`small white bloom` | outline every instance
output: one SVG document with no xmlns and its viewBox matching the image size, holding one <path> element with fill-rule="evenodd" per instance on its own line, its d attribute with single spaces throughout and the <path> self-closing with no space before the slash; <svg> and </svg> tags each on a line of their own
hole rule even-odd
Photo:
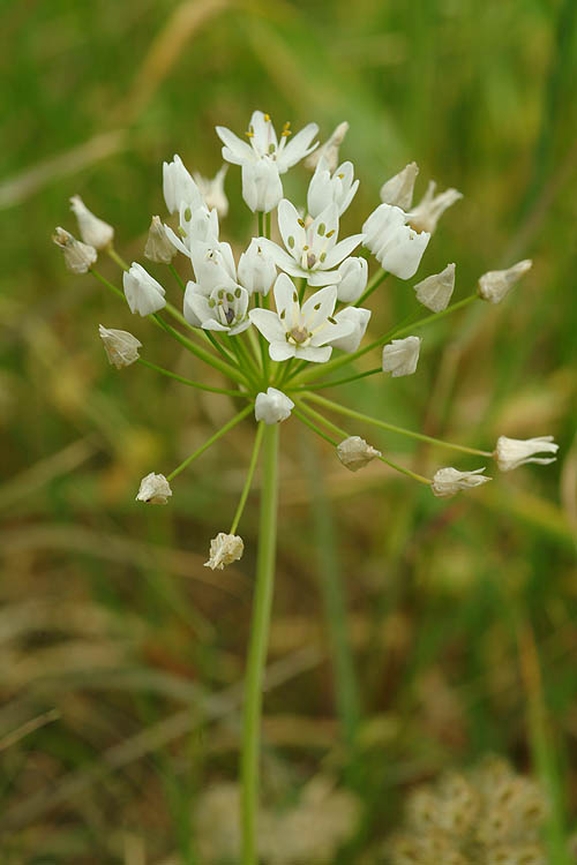
<svg viewBox="0 0 577 865">
<path fill-rule="evenodd" d="M 325 362 L 330 358 L 332 351 L 331 341 L 350 334 L 354 329 L 354 323 L 345 321 L 338 322 L 333 316 L 337 298 L 337 290 L 335 286 L 328 286 L 318 291 L 306 300 L 301 309 L 295 285 L 286 274 L 282 273 L 277 277 L 273 290 L 277 312 L 261 309 L 252 309 L 249 313 L 250 319 L 269 343 L 269 354 L 272 360 L 281 361 L 294 357 L 313 362 Z"/>
<path fill-rule="evenodd" d="M 153 504 L 166 504 L 172 493 L 169 482 L 165 476 L 161 474 L 150 473 L 142 479 L 136 500 Z"/>
<path fill-rule="evenodd" d="M 554 442 L 553 436 L 536 437 L 526 440 L 513 439 L 502 436 L 498 439 L 494 454 L 499 468 L 503 472 L 510 471 L 526 463 L 534 463 L 542 465 L 550 464 L 556 460 L 556 456 L 550 457 L 537 457 L 536 454 L 543 453 L 556 454 L 559 446 Z"/>
<path fill-rule="evenodd" d="M 460 491 L 472 488 L 483 484 L 492 479 L 481 474 L 486 468 L 482 468 L 468 472 L 462 472 L 452 467 L 448 467 L 437 470 L 431 482 L 431 486 L 433 494 L 438 497 L 447 497 L 452 496 Z"/>
<path fill-rule="evenodd" d="M 133 262 L 129 270 L 123 274 L 123 284 L 125 296 L 132 313 L 137 313 L 142 316 L 157 312 L 165 306 L 166 302 L 164 298 L 165 290 L 140 264 Z"/>
<path fill-rule="evenodd" d="M 224 181 L 229 166 L 224 164 L 213 178 L 206 178 L 198 173 L 194 173 L 194 179 L 202 195 L 208 209 L 216 209 L 219 217 L 226 217 L 229 209 L 229 203 L 224 190 Z"/>
<path fill-rule="evenodd" d="M 152 217 L 148 235 L 144 250 L 144 254 L 147 259 L 156 263 L 170 264 L 176 253 L 176 249 L 167 236 L 165 228 L 158 215 Z"/>
<path fill-rule="evenodd" d="M 384 183 L 380 190 L 380 198 L 383 203 L 399 207 L 406 212 L 409 210 L 412 204 L 415 180 L 419 172 L 418 166 L 416 162 L 411 162 L 400 172 Z"/>
<path fill-rule="evenodd" d="M 142 343 L 130 333 L 123 330 L 109 329 L 99 324 L 99 335 L 102 340 L 109 363 L 113 365 L 118 369 L 128 366 L 135 362 L 139 357 L 138 349 L 142 347 Z"/>
<path fill-rule="evenodd" d="M 353 324 L 353 330 L 347 335 L 331 339 L 329 344 L 347 353 L 352 353 L 358 350 L 361 341 L 365 334 L 372 312 L 367 309 L 354 307 L 350 306 L 342 309 L 334 315 L 334 319 L 339 324 L 348 322 Z"/>
<path fill-rule="evenodd" d="M 266 245 L 274 258 L 277 266 L 290 275 L 307 279 L 309 285 L 316 286 L 336 284 L 341 275 L 335 269 L 359 244 L 364 238 L 364 234 L 356 234 L 337 242 L 339 225 L 338 207 L 334 203 L 325 208 L 310 224 L 306 225 L 293 204 L 284 198 L 278 206 L 278 223 L 285 249 L 270 241 L 266 241 Z"/>
<path fill-rule="evenodd" d="M 268 387 L 266 393 L 262 392 L 258 393 L 255 400 L 255 417 L 258 422 L 262 421 L 269 425 L 275 424 L 285 420 L 289 417 L 294 407 L 294 402 L 279 390 L 273 387 Z"/>
<path fill-rule="evenodd" d="M 369 464 L 374 459 L 381 456 L 381 452 L 375 449 L 359 436 L 351 436 L 340 443 L 337 448 L 337 455 L 342 464 L 351 471 L 355 472 Z"/>
<path fill-rule="evenodd" d="M 435 230 L 438 222 L 443 213 L 457 201 L 463 197 L 462 193 L 452 188 L 448 189 L 442 193 L 435 196 L 436 183 L 430 180 L 427 191 L 421 200 L 411 211 L 408 215 L 408 222 L 416 231 L 425 231 L 432 234 Z"/>
<path fill-rule="evenodd" d="M 315 150 L 306 158 L 304 163 L 307 168 L 314 170 L 321 158 L 325 159 L 328 169 L 332 172 L 336 169 L 339 159 L 339 149 L 349 128 L 349 123 L 343 120 L 335 129 L 327 141 L 320 146 Z"/>
<path fill-rule="evenodd" d="M 189 282 L 185 294 L 185 317 L 192 323 L 198 322 L 203 329 L 225 332 L 232 336 L 241 333 L 251 325 L 247 314 L 249 302 L 248 292 L 239 285 L 232 289 L 214 288 L 208 296 L 201 293 L 198 286 Z"/>
<path fill-rule="evenodd" d="M 219 231 L 218 214 L 216 209 L 209 210 L 203 202 L 198 206 L 189 205 L 182 201 L 179 212 L 179 231 L 178 235 L 167 223 L 163 226 L 168 239 L 176 249 L 188 257 L 192 256 L 191 251 L 195 244 L 200 242 L 218 244 Z"/>
<path fill-rule="evenodd" d="M 417 298 L 424 306 L 436 313 L 446 309 L 453 293 L 455 284 L 455 264 L 451 263 L 440 273 L 429 276 L 414 286 Z"/>
<path fill-rule="evenodd" d="M 274 259 L 268 247 L 260 242 L 260 238 L 253 238 L 245 252 L 241 254 L 238 266 L 238 281 L 250 294 L 257 293 L 267 296 L 277 275 L 277 270 Z"/>
<path fill-rule="evenodd" d="M 219 301 L 218 292 L 224 291 L 234 296 L 232 302 L 227 299 L 226 310 L 229 303 L 234 304 L 234 297 L 238 300 L 244 295 L 236 295 L 237 290 L 241 288 L 237 282 L 235 265 L 232 250 L 229 244 L 224 242 L 210 242 L 196 241 L 191 244 L 190 256 L 195 273 L 196 281 L 189 281 L 185 290 L 183 310 L 184 315 L 188 322 L 194 326 L 200 327 L 207 318 L 211 318 L 204 305 L 195 312 L 196 298 L 203 297 L 207 299 L 214 295 L 215 304 Z M 204 318 L 199 318 L 198 312 L 201 312 Z M 237 305 L 236 312 L 240 311 Z M 247 294 L 246 289 L 242 290 Z"/>
<path fill-rule="evenodd" d="M 238 560 L 242 557 L 244 550 L 244 543 L 240 536 L 220 532 L 210 543 L 210 548 L 209 559 L 204 566 L 209 567 L 213 570 L 217 569 L 222 570 L 228 565 Z"/>
<path fill-rule="evenodd" d="M 114 235 L 114 231 L 113 227 L 93 214 L 85 205 L 80 196 L 76 195 L 70 198 L 71 209 L 77 218 L 80 234 L 82 241 L 98 250 L 106 248 L 112 242 Z"/>
<path fill-rule="evenodd" d="M 339 217 L 346 211 L 358 189 L 359 181 L 354 179 L 354 168 L 351 162 L 342 163 L 332 174 L 324 158 L 320 159 L 314 174 L 310 182 L 307 194 L 307 206 L 308 212 L 313 218 L 317 216 L 331 204 L 337 204 Z"/>
<path fill-rule="evenodd" d="M 163 162 L 163 192 L 167 208 L 171 214 L 180 211 L 182 205 L 196 209 L 204 205 L 204 201 L 198 187 L 179 156 L 175 154 L 171 163 Z"/>
<path fill-rule="evenodd" d="M 252 116 L 247 133 L 248 143 L 242 140 L 226 127 L 216 126 L 217 134 L 223 143 L 222 156 L 228 162 L 242 166 L 242 193 L 245 201 L 251 210 L 269 212 L 276 207 L 282 196 L 282 186 L 280 176 L 313 150 L 316 145 L 310 145 L 319 128 L 315 123 L 309 124 L 290 140 L 290 124 L 285 124 L 279 140 L 269 115 L 256 110 Z"/>
<path fill-rule="evenodd" d="M 382 367 L 384 372 L 391 372 L 392 377 L 397 377 L 409 375 L 414 373 L 416 369 L 420 352 L 421 338 L 414 336 L 410 336 L 403 339 L 393 339 L 391 343 L 384 346 L 382 354 Z"/>
<path fill-rule="evenodd" d="M 52 237 L 53 242 L 60 247 L 63 251 L 64 258 L 67 269 L 76 274 L 82 274 L 88 272 L 97 259 L 97 252 L 94 247 L 77 240 L 74 236 L 62 228 L 57 226 Z"/>
<path fill-rule="evenodd" d="M 382 204 L 376 208 L 363 225 L 363 231 L 366 236 L 363 244 L 376 256 L 383 269 L 402 279 L 410 279 L 416 272 L 430 238 L 430 234 L 424 231 L 420 233 L 407 225 L 408 216 L 398 207 L 387 204 Z"/>
<path fill-rule="evenodd" d="M 478 282 L 478 292 L 481 298 L 491 303 L 496 304 L 503 300 L 513 286 L 532 266 L 532 260 L 522 260 L 506 270 L 494 271 L 488 272 L 481 276 Z"/>
<path fill-rule="evenodd" d="M 368 264 L 365 258 L 358 257 L 348 257 L 342 262 L 337 271 L 341 279 L 337 282 L 337 297 L 340 302 L 349 303 L 353 303 L 357 301 L 366 289 L 368 277 Z"/>
</svg>

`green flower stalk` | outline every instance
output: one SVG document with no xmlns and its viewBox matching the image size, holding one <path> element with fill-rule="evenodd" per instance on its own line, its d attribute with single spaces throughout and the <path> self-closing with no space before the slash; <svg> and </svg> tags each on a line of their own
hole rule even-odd
<svg viewBox="0 0 577 865">
<path fill-rule="evenodd" d="M 242 864 L 256 865 L 262 689 L 274 586 L 277 522 L 279 425 L 297 419 L 332 448 L 344 468 L 356 472 L 378 459 L 443 497 L 486 483 L 484 468 L 460 470 L 452 466 L 439 468 L 430 479 L 388 459 L 385 442 L 366 442 L 358 430 L 371 425 L 376 435 L 399 434 L 488 460 L 494 458 L 503 472 L 527 462 L 552 462 L 558 446 L 547 435 L 521 442 L 501 436 L 495 450 L 481 450 L 438 440 L 360 413 L 321 393 L 369 376 L 391 376 L 382 386 L 403 386 L 395 379 L 415 374 L 426 343 L 417 333 L 430 321 L 448 315 L 479 299 L 497 303 L 530 266 L 528 261 L 480 277 L 479 290 L 452 303 L 456 266 L 451 262 L 441 273 L 427 275 L 414 285 L 415 307 L 409 318 L 380 335 L 371 330 L 371 310 L 363 305 L 383 290 L 384 280 L 414 278 L 441 214 L 462 196 L 454 189 L 434 197 L 434 183 L 416 208 L 411 204 L 417 168 L 414 163 L 381 187 L 381 201 L 354 234 L 342 234 L 341 225 L 359 186 L 351 161 L 339 163 L 338 150 L 349 125 L 341 124 L 323 148 L 314 143 L 319 128 L 312 122 L 293 137 L 288 123 L 278 136 L 269 115 L 254 111 L 244 140 L 224 127 L 216 127 L 225 161 L 241 167 L 243 200 L 255 215 L 256 233 L 238 259 L 220 233 L 219 218 L 228 212 L 222 169 L 212 181 L 190 174 L 178 156 L 163 164 L 163 193 L 170 220 L 153 215 L 143 255 L 156 267 L 155 276 L 138 262 L 126 263 L 113 247 L 114 229 L 89 211 L 78 197 L 71 198 L 82 241 L 58 227 L 53 238 L 74 274 L 90 272 L 127 305 L 126 312 L 149 320 L 196 359 L 212 367 L 223 379 L 217 385 L 187 378 L 157 364 L 152 340 L 100 324 L 99 331 L 109 362 L 119 369 L 138 365 L 190 387 L 234 398 L 238 412 L 166 476 L 152 470 L 142 481 L 136 499 L 151 504 L 169 504 L 188 467 L 239 424 L 254 424 L 254 445 L 241 495 L 229 527 L 212 538 L 207 566 L 218 570 L 241 560 L 245 541 L 237 534 L 258 466 L 261 477 L 260 520 L 253 616 L 247 663 L 241 765 Z M 296 205 L 284 197 L 282 176 L 304 158 L 314 170 L 305 202 Z M 121 288 L 96 270 L 98 254 L 108 255 L 121 270 Z M 185 284 L 172 263 L 177 254 L 189 261 L 190 277 Z M 370 371 L 358 369 L 357 361 L 371 351 L 378 357 Z M 371 277 L 366 255 L 355 254 L 361 245 L 378 260 Z M 271 240 L 271 220 L 275 218 L 281 242 Z"/>
</svg>

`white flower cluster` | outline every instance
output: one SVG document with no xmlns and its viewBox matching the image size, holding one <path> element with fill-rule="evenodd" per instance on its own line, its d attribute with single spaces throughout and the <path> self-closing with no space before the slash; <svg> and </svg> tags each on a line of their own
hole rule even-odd
<svg viewBox="0 0 577 865">
<path fill-rule="evenodd" d="M 163 328 L 233 381 L 236 394 L 248 401 L 258 423 L 273 425 L 286 421 L 292 413 L 334 444 L 340 462 L 353 472 L 377 459 L 399 469 L 359 435 L 352 435 L 324 419 L 317 410 L 319 403 L 337 413 L 342 407 L 314 395 L 315 383 L 325 387 L 335 380 L 329 375 L 373 348 L 381 350 L 380 370 L 395 378 L 415 374 L 423 340 L 401 328 L 361 348 L 372 314 L 363 304 L 388 273 L 406 281 L 415 275 L 442 214 L 463 196 L 453 188 L 436 195 L 432 180 L 423 198 L 414 206 L 412 196 L 419 168 L 414 161 L 380 187 L 380 202 L 355 234 L 343 234 L 341 224 L 360 184 L 351 161 L 339 162 L 339 149 L 349 126 L 342 122 L 322 147 L 314 141 L 319 127 L 311 122 L 293 137 L 288 122 L 278 136 L 269 115 L 254 111 L 244 140 L 225 127 L 217 127 L 224 161 L 241 167 L 243 200 L 258 217 L 258 231 L 238 257 L 229 243 L 220 238 L 220 219 L 227 215 L 229 206 L 224 187 L 226 165 L 210 180 L 189 172 L 178 155 L 163 164 L 163 193 L 167 209 L 176 225 L 153 215 L 144 251 L 147 260 L 170 269 L 180 279 L 171 262 L 179 252 L 188 259 L 191 272 L 184 288 L 182 313 L 168 302 L 164 286 L 139 263 L 125 264 L 113 249 L 114 228 L 90 212 L 77 195 L 70 200 L 82 241 L 58 227 L 53 238 L 63 252 L 68 269 L 77 274 L 90 271 L 110 286 L 94 269 L 99 252 L 106 252 L 123 267 L 123 293 L 132 314 L 154 317 Z M 527 462 L 553 462 L 557 447 L 548 436 L 522 442 L 501 436 L 494 453 L 458 448 L 494 459 L 504 472 Z M 455 288 L 456 264 L 450 263 L 412 285 L 418 302 L 435 314 L 446 313 Z M 99 332 L 110 363 L 119 368 L 140 362 L 171 375 L 140 357 L 141 341 L 126 331 L 100 327 Z M 400 468 L 430 486 L 435 496 L 444 497 L 487 483 L 482 469 L 464 472 L 449 466 L 438 470 L 431 481 Z M 478 297 L 498 304 L 532 264 L 526 259 L 503 271 L 489 271 L 478 280 Z M 306 205 L 301 210 L 284 195 L 282 176 L 302 159 L 313 172 L 306 194 Z M 242 556 L 242 540 L 234 533 L 220 533 L 214 541 L 208 566 L 218 569 Z M 143 481 L 137 499 L 163 505 L 172 494 L 166 477 L 151 473 Z M 189 330 L 187 336 L 178 333 L 162 317 L 166 312 Z M 382 265 L 369 280 L 368 252 Z M 341 412 L 371 423 L 371 419 L 345 409 Z M 278 232 L 275 236 L 271 220 L 274 211 Z M 354 369 L 347 382 L 363 375 Z M 340 445 L 332 438 L 344 431 Z M 456 306 L 477 298 L 474 293 Z"/>
</svg>

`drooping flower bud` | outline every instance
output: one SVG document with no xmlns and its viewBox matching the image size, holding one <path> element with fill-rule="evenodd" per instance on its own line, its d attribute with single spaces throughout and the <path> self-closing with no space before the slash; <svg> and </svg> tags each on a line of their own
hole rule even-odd
<svg viewBox="0 0 577 865">
<path fill-rule="evenodd" d="M 242 557 L 244 550 L 244 543 L 240 536 L 220 532 L 210 543 L 210 547 L 209 560 L 203 565 L 214 570 L 216 569 L 223 570 L 224 567 L 238 560 Z"/>
<path fill-rule="evenodd" d="M 492 479 L 482 475 L 485 467 L 472 471 L 466 472 L 462 472 L 452 467 L 446 467 L 438 470 L 433 477 L 431 484 L 431 488 L 434 495 L 438 497 L 449 497 L 454 495 L 460 491 L 472 488 L 483 484 Z"/>
<path fill-rule="evenodd" d="M 380 198 L 383 203 L 399 207 L 406 212 L 410 210 L 412 203 L 414 186 L 416 178 L 419 172 L 419 168 L 416 162 L 411 162 L 400 172 L 384 183 L 380 190 Z"/>
<path fill-rule="evenodd" d="M 321 145 L 315 150 L 305 159 L 304 164 L 307 168 L 314 171 L 316 168 L 320 159 L 323 158 L 329 171 L 334 172 L 339 163 L 339 149 L 349 128 L 348 122 L 344 121 L 339 124 L 325 143 Z"/>
<path fill-rule="evenodd" d="M 67 269 L 76 274 L 85 274 L 97 260 L 97 250 L 92 246 L 77 240 L 74 236 L 62 228 L 57 226 L 52 237 L 53 242 L 60 247 L 63 251 L 64 258 Z"/>
<path fill-rule="evenodd" d="M 99 324 L 99 335 L 102 340 L 109 363 L 119 369 L 133 364 L 139 357 L 138 349 L 142 347 L 142 343 L 130 333 L 123 330 L 109 329 Z"/>
<path fill-rule="evenodd" d="M 146 316 L 163 308 L 167 304 L 164 298 L 165 290 L 140 264 L 133 262 L 129 270 L 123 274 L 123 284 L 125 296 L 132 313 L 137 313 L 142 316 Z"/>
<path fill-rule="evenodd" d="M 161 474 L 150 473 L 142 479 L 136 500 L 152 504 L 166 504 L 172 493 L 169 482 L 165 476 Z"/>
<path fill-rule="evenodd" d="M 359 436 L 351 436 L 340 443 L 337 447 L 337 454 L 338 458 L 343 465 L 351 471 L 355 472 L 369 464 L 374 459 L 381 456 L 381 452 L 375 449 Z"/>
<path fill-rule="evenodd" d="M 158 215 L 152 217 L 146 244 L 144 250 L 144 254 L 147 259 L 155 263 L 170 264 L 173 258 L 176 254 L 176 249 L 170 241 L 166 233 L 165 228 Z"/>
<path fill-rule="evenodd" d="M 338 268 L 337 271 L 341 278 L 337 285 L 337 297 L 338 301 L 346 303 L 352 303 L 356 302 L 365 290 L 367 285 L 368 273 L 368 264 L 365 258 L 358 257 L 347 257 Z"/>
<path fill-rule="evenodd" d="M 559 446 L 554 442 L 553 436 L 536 437 L 526 440 L 519 440 L 501 436 L 498 440 L 494 454 L 499 468 L 502 472 L 507 472 L 527 463 L 534 463 L 542 465 L 550 464 L 556 460 L 556 456 L 550 457 L 537 457 L 536 454 L 543 453 L 556 454 Z"/>
<path fill-rule="evenodd" d="M 447 264 L 445 269 L 438 274 L 431 275 L 414 286 L 417 298 L 425 307 L 436 313 L 446 309 L 451 298 L 455 284 L 455 263 Z"/>
<path fill-rule="evenodd" d="M 383 269 L 402 279 L 409 279 L 416 273 L 431 235 L 425 231 L 419 233 L 407 224 L 408 216 L 398 207 L 382 203 L 369 216 L 362 229 L 366 236 L 363 244 L 376 256 Z"/>
<path fill-rule="evenodd" d="M 266 393 L 262 392 L 258 393 L 255 400 L 255 417 L 258 422 L 262 421 L 268 425 L 276 424 L 285 420 L 289 417 L 294 407 L 294 402 L 279 390 L 273 387 L 268 387 Z"/>
<path fill-rule="evenodd" d="M 532 260 L 523 260 L 505 270 L 493 271 L 488 272 L 481 276 L 478 282 L 478 293 L 481 298 L 493 304 L 501 302 L 513 286 L 532 266 Z"/>
<path fill-rule="evenodd" d="M 70 198 L 71 209 L 77 218 L 80 235 L 83 241 L 98 250 L 105 249 L 112 242 L 114 235 L 114 228 L 110 225 L 93 214 L 85 205 L 80 196 L 76 195 Z"/>
<path fill-rule="evenodd" d="M 391 343 L 383 347 L 382 356 L 382 367 L 384 372 L 390 372 L 392 377 L 397 377 L 409 375 L 414 373 L 416 369 L 420 352 L 421 338 L 414 336 L 410 336 L 403 339 L 393 339 Z"/>
</svg>

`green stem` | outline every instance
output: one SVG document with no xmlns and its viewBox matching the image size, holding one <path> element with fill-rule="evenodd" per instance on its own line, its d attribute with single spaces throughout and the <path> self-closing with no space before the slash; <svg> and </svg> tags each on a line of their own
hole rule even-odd
<svg viewBox="0 0 577 865">
<path fill-rule="evenodd" d="M 461 452 L 491 458 L 493 453 L 477 449 L 451 443 L 393 425 L 348 408 L 340 404 L 327 399 L 312 392 L 307 393 L 307 399 L 331 410 L 364 423 L 368 423 L 391 432 L 401 434 L 407 437 L 432 444 L 438 445 Z"/>
<path fill-rule="evenodd" d="M 188 465 L 201 455 L 225 434 L 241 422 L 253 409 L 252 402 L 236 415 L 212 436 L 200 447 L 189 456 L 175 469 L 167 476 L 167 480 L 170 481 L 186 469 Z"/>
<path fill-rule="evenodd" d="M 186 286 L 180 275 L 172 263 L 169 264 L 169 269 L 179 286 L 183 292 L 186 290 Z"/>
<path fill-rule="evenodd" d="M 363 294 L 359 298 L 352 306 L 360 307 L 365 301 L 375 290 L 378 286 L 382 284 L 389 274 L 389 273 L 381 268 L 372 278 Z"/>
<path fill-rule="evenodd" d="M 137 358 L 140 364 L 160 373 L 165 376 L 180 382 L 184 384 L 201 390 L 235 397 L 242 396 L 246 396 L 246 394 L 238 390 L 225 389 L 207 385 L 189 379 L 185 377 L 181 376 L 142 358 Z"/>
<path fill-rule="evenodd" d="M 340 379 L 319 384 L 315 384 L 315 390 L 332 388 L 352 382 L 370 376 L 383 373 L 382 367 L 378 367 L 364 372 L 353 375 L 343 379 Z M 297 387 L 290 389 L 290 392 L 297 391 L 307 391 L 310 389 L 305 385 L 303 386 Z"/>
<path fill-rule="evenodd" d="M 241 765 L 242 785 L 241 789 L 242 865 L 257 865 L 257 825 L 259 801 L 259 759 L 263 685 L 273 594 L 276 550 L 278 483 L 278 453 L 279 425 L 263 425 L 263 444 L 262 483 L 256 581 L 247 664 L 245 687 Z"/>
<path fill-rule="evenodd" d="M 244 384 L 248 383 L 248 378 L 241 369 L 232 366 L 222 360 L 217 356 L 213 355 L 194 343 L 176 330 L 170 325 L 157 313 L 152 315 L 153 320 L 162 328 L 185 347 L 193 354 L 206 363 L 215 368 L 234 381 Z"/>
</svg>

